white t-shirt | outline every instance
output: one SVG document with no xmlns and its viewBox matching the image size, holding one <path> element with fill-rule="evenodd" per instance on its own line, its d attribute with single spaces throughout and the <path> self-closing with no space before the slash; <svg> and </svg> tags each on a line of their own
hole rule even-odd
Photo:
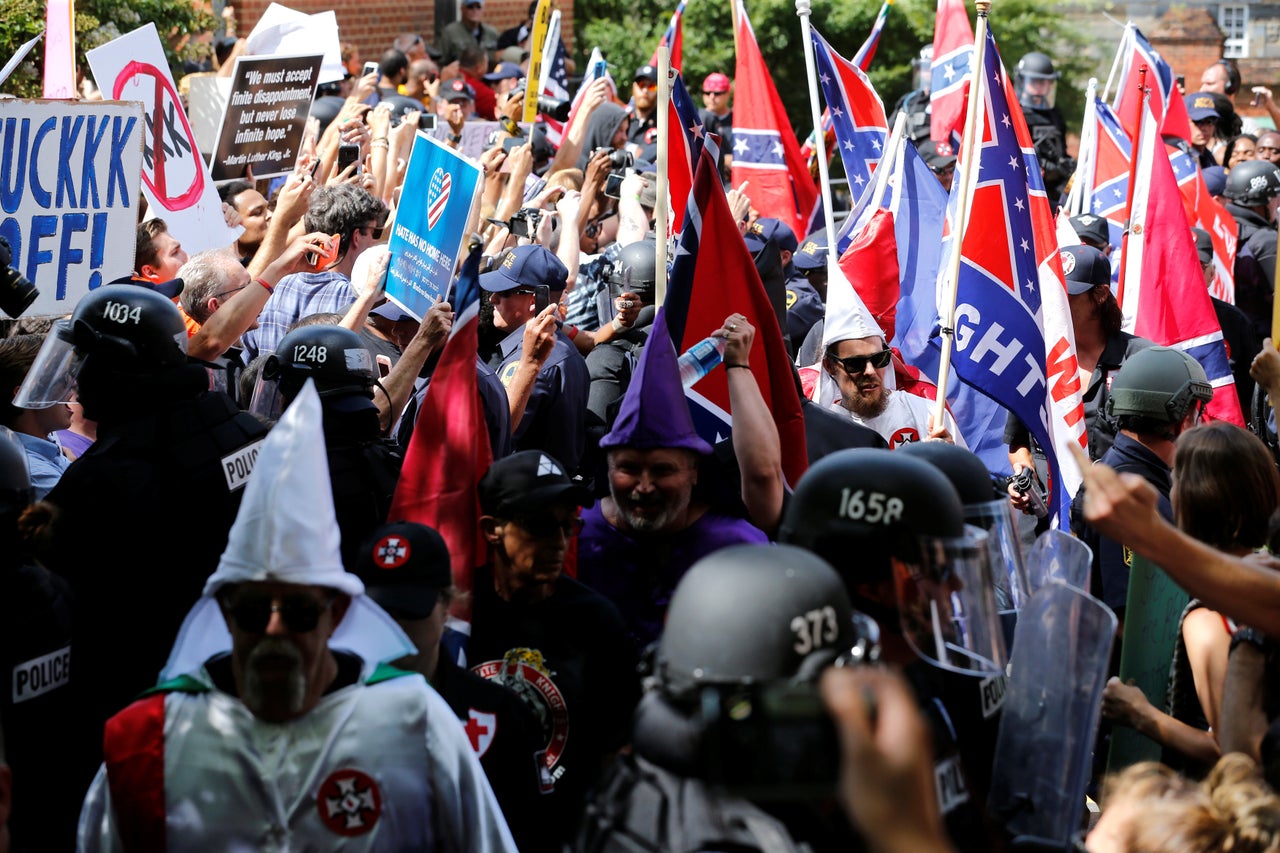
<svg viewBox="0 0 1280 853">
<path fill-rule="evenodd" d="M 838 399 L 834 405 L 836 410 L 844 413 L 857 423 L 875 430 L 888 442 L 890 449 L 895 449 L 905 444 L 926 439 L 929 435 L 928 422 L 935 403 L 922 397 L 902 391 L 890 391 L 888 404 L 884 412 L 873 418 L 862 418 L 840 405 Z M 950 412 L 944 410 L 945 426 L 958 446 L 967 448 L 967 444 L 960 433 L 957 425 Z"/>
</svg>

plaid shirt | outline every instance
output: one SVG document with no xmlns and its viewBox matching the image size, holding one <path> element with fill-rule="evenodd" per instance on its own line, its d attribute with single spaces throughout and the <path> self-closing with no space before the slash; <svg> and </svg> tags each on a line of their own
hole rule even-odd
<svg viewBox="0 0 1280 853">
<path fill-rule="evenodd" d="M 314 273 L 298 273 L 287 275 L 278 282 L 258 318 L 259 327 L 244 334 L 241 339 L 250 360 L 262 353 L 274 352 L 290 326 L 303 317 L 318 313 L 345 313 L 356 300 L 356 295 L 347 276 L 335 271 L 330 270 Z"/>
</svg>

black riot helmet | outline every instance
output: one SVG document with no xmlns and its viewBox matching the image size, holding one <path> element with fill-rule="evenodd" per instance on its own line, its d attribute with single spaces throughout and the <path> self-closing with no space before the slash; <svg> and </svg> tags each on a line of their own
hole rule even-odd
<svg viewBox="0 0 1280 853">
<path fill-rule="evenodd" d="M 655 297 L 656 269 L 656 243 L 653 237 L 631 243 L 621 249 L 617 258 L 611 264 L 608 273 L 608 281 L 613 297 L 629 291 L 635 293 L 645 305 L 653 304 Z"/>
<path fill-rule="evenodd" d="M 1280 192 L 1280 172 L 1273 163 L 1263 160 L 1249 160 L 1238 164 L 1228 173 L 1223 194 L 1234 203 L 1246 207 L 1263 207 Z"/>
<path fill-rule="evenodd" d="M 113 284 L 93 290 L 79 302 L 70 320 L 58 321 L 50 331 L 13 404 L 22 408 L 37 408 L 73 401 L 83 373 L 102 378 L 100 384 L 116 386 L 133 378 L 157 377 L 185 366 L 188 335 L 179 310 L 171 300 L 149 288 L 131 284 Z M 87 400 L 111 391 L 107 387 L 78 388 L 80 402 L 91 405 Z"/>
<path fill-rule="evenodd" d="M 860 448 L 839 451 L 821 459 L 802 476 L 780 524 L 778 541 L 806 548 L 829 562 L 839 572 L 855 605 L 878 619 L 884 630 L 900 630 L 917 654 L 939 666 L 967 674 L 990 674 L 998 671 L 1006 659 L 992 581 L 987 533 L 965 524 L 964 509 L 956 489 L 938 467 L 898 451 Z M 877 590 L 892 581 L 896 604 L 884 601 Z"/>
<path fill-rule="evenodd" d="M 1020 102 L 1025 106 L 1036 108 L 1051 108 L 1054 104 L 1056 82 L 1060 76 L 1049 56 L 1041 52 L 1030 52 L 1022 57 L 1018 63 L 1015 74 L 1015 82 Z"/>
<path fill-rule="evenodd" d="M 726 547 L 701 559 L 682 577 L 673 594 L 657 654 L 655 672 L 662 692 L 676 704 L 690 705 L 700 688 L 711 685 L 737 685 L 782 680 L 808 681 L 843 655 L 853 654 L 859 641 L 854 611 L 838 575 L 819 557 L 795 547 L 745 544 Z"/>
<path fill-rule="evenodd" d="M 0 426 L 0 518 L 6 526 L 16 521 L 18 515 L 34 501 L 35 492 L 30 479 L 26 455 L 23 445 L 9 428 Z"/>
<path fill-rule="evenodd" d="M 250 410 L 264 417 L 277 417 L 287 403 L 300 392 L 307 379 L 313 379 L 322 400 L 351 395 L 371 400 L 377 377 L 372 356 L 356 333 L 338 326 L 317 324 L 300 327 L 290 332 L 281 340 L 275 352 L 266 356 Z"/>
<path fill-rule="evenodd" d="M 1202 366 L 1192 357 L 1183 351 L 1169 347 L 1155 346 L 1139 351 L 1126 359 L 1112 381 L 1106 407 L 1108 416 L 1119 419 L 1127 417 L 1137 419 L 1135 426 L 1140 431 L 1154 431 L 1142 429 L 1143 425 L 1168 426 L 1180 424 L 1196 404 L 1207 405 L 1212 399 L 1213 389 Z"/>
</svg>

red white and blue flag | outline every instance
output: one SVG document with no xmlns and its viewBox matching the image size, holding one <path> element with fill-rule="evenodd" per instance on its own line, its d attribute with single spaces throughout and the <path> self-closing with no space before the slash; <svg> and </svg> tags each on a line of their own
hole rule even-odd
<svg viewBox="0 0 1280 853">
<path fill-rule="evenodd" d="M 1071 443 L 1084 447 L 1084 418 L 1079 371 L 1054 223 L 1031 136 L 1006 69 L 1002 64 L 993 33 L 987 32 L 984 79 L 977 84 L 982 127 L 976 132 L 970 186 L 959 189 L 970 193 L 969 217 L 960 239 L 961 263 L 956 289 L 955 338 L 952 363 L 958 375 L 1016 415 L 1045 452 L 1050 467 L 1050 509 L 1062 524 L 1081 479 L 1075 465 L 1059 465 Z"/>
<path fill-rule="evenodd" d="M 693 181 L 693 171 L 699 161 L 704 141 L 704 129 L 697 109 L 684 84 L 682 76 L 677 73 L 671 85 L 671 99 L 668 105 L 668 161 L 669 234 L 677 234 L 683 227 L 689 196 Z"/>
<path fill-rule="evenodd" d="M 1235 304 L 1234 265 L 1238 240 L 1238 225 L 1226 208 L 1210 195 L 1198 162 L 1177 146 L 1167 145 L 1171 164 L 1177 180 L 1188 222 L 1210 234 L 1214 252 L 1214 278 L 1209 284 L 1209 291 L 1212 296 L 1229 303 Z"/>
<path fill-rule="evenodd" d="M 1210 418 L 1245 425 L 1220 326 L 1205 283 L 1172 166 L 1150 113 L 1138 149 L 1137 179 L 1132 207 L 1130 233 L 1126 249 L 1124 283 L 1120 296 L 1126 331 L 1189 353 L 1202 365 L 1215 392 L 1206 412 Z"/>
<path fill-rule="evenodd" d="M 787 484 L 794 486 L 807 467 L 804 423 L 790 359 L 774 309 L 730 210 L 716 164 L 716 145 L 704 145 L 697 164 L 685 221 L 671 269 L 664 308 L 669 331 L 677 352 L 682 353 L 719 328 L 730 311 L 740 313 L 758 330 L 750 355 L 751 369 L 779 432 L 783 457 L 783 469 Z M 730 435 L 732 423 L 726 371 L 715 369 L 685 391 L 698 433 L 712 445 Z"/>
<path fill-rule="evenodd" d="M 1190 142 L 1190 123 L 1183 98 L 1177 87 L 1173 70 L 1134 24 L 1128 23 L 1119 50 L 1122 60 L 1113 107 L 1131 140 L 1137 136 L 1143 95 L 1139 90 L 1139 70 L 1145 65 L 1148 69 L 1145 84 L 1151 88 L 1149 106 L 1163 136 L 1174 136 Z"/>
<path fill-rule="evenodd" d="M 569 100 L 566 54 L 560 33 L 561 12 L 557 9 L 552 12 L 543 49 L 541 78 L 539 82 L 540 90 L 544 95 L 557 100 Z M 541 119 L 546 123 L 548 140 L 558 150 L 569 122 L 562 123 L 545 116 Z"/>
<path fill-rule="evenodd" d="M 474 568 L 485 561 L 487 546 L 480 531 L 478 483 L 494 459 L 477 382 L 476 357 L 478 342 L 480 291 L 478 280 L 480 253 L 477 249 L 465 260 L 456 287 L 455 319 L 415 422 L 389 514 L 388 521 L 414 521 L 437 529 L 449 547 L 455 585 L 464 592 L 472 591 Z M 470 594 L 455 598 L 454 616 L 464 620 L 470 619 Z"/>
<path fill-rule="evenodd" d="M 734 147 L 731 179 L 734 187 L 749 182 L 746 192 L 755 208 L 764 216 L 776 218 L 787 224 L 800 240 L 807 233 L 810 215 L 818 197 L 818 190 L 804 160 L 789 120 L 760 51 L 742 0 L 735 0 L 738 4 L 737 55 L 735 73 L 736 93 L 733 126 Z"/>
<path fill-rule="evenodd" d="M 838 54 L 815 28 L 811 28 L 819 80 L 851 191 L 857 198 L 869 183 L 881 159 L 888 134 L 887 120 L 883 104 L 866 75 L 861 69 Z"/>
<path fill-rule="evenodd" d="M 672 68 L 677 69 L 682 68 L 682 16 L 686 5 L 685 0 L 681 0 L 671 17 L 670 22 L 659 42 L 658 48 L 665 46 L 669 49 L 669 61 Z M 655 68 L 659 67 L 658 51 L 656 48 L 649 62 Z"/>
<path fill-rule="evenodd" d="M 965 97 L 974 54 L 974 35 L 964 0 L 938 0 L 935 22 L 930 92 L 931 116 L 931 138 L 939 144 L 958 145 L 965 120 Z"/>
</svg>

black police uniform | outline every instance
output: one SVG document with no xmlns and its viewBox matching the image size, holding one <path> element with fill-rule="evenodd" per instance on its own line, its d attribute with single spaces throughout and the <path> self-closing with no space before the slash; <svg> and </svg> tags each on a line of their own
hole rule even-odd
<svg viewBox="0 0 1280 853">
<path fill-rule="evenodd" d="M 357 565 L 359 547 L 376 529 L 387 521 L 404 456 L 395 440 L 382 439 L 378 412 L 372 401 L 357 393 L 338 397 L 322 397 L 324 437 L 336 519 L 341 535 L 341 553 L 344 566 L 350 571 Z M 352 404 L 361 406 L 353 410 L 334 408 Z"/>
<path fill-rule="evenodd" d="M 523 851 L 555 850 L 559 848 L 541 823 L 543 798 L 552 788 L 544 762 L 545 752 L 537 719 L 531 710 L 511 691 L 458 666 L 447 654 L 441 654 L 431 683 L 463 724 L 519 849 Z"/>
<path fill-rule="evenodd" d="M 1241 405 L 1241 410 L 1248 418 L 1256 384 L 1250 374 L 1250 369 L 1253 359 L 1261 350 L 1261 343 L 1248 316 L 1236 306 L 1211 296 L 1215 313 L 1222 331 L 1228 359 L 1234 379 L 1236 392 Z"/>
<path fill-rule="evenodd" d="M 1041 168 L 1048 197 L 1055 210 L 1063 187 L 1075 170 L 1075 161 L 1068 156 L 1066 145 L 1066 124 L 1061 112 L 1055 107 L 1036 107 L 1023 103 L 1023 110 Z"/>
<path fill-rule="evenodd" d="M 900 111 L 906 114 L 906 134 L 914 144 L 930 138 L 931 130 L 931 114 L 930 93 L 922 89 L 918 89 L 910 92 L 902 97 L 895 105 L 890 121 L 891 127 L 896 121 L 897 115 Z"/>
<path fill-rule="evenodd" d="M 481 398 L 494 461 L 511 453 L 510 411 L 505 389 L 493 369 L 477 356 L 476 363 L 478 392 Z M 407 452 L 419 412 L 424 404 L 434 362 L 430 362 L 415 381 L 414 390 L 393 431 L 402 450 Z"/>
<path fill-rule="evenodd" d="M 636 651 L 619 612 L 608 600 L 569 577 L 559 577 L 549 598 L 535 603 L 508 602 L 495 593 L 490 567 L 483 567 L 476 572 L 471 633 L 465 652 L 467 665 L 480 676 L 493 680 L 514 691 L 535 713 L 541 726 L 546 763 L 556 787 L 543 812 L 543 832 L 561 841 L 570 838 L 589 789 L 597 781 L 605 759 L 629 740 L 631 715 L 639 696 Z"/>
<path fill-rule="evenodd" d="M 1261 338 L 1270 336 L 1270 331 L 1277 253 L 1277 226 L 1252 209 L 1228 201 L 1223 204 L 1238 225 L 1238 248 L 1234 269 L 1236 293 L 1236 305 L 1250 317 L 1257 335 Z"/>
<path fill-rule="evenodd" d="M 539 449 L 558 460 L 570 474 L 578 472 L 585 448 L 585 418 L 590 379 L 585 360 L 562 329 L 557 327 L 555 345 L 540 370 L 520 424 L 512 431 L 513 451 Z M 514 377 L 522 355 L 524 329 L 523 325 L 513 331 L 502 341 L 489 361 L 505 389 Z"/>
<path fill-rule="evenodd" d="M 106 720 L 155 683 L 184 618 L 218 564 L 267 428 L 223 393 L 203 391 L 209 379 L 203 367 L 189 365 L 176 369 L 166 381 L 168 397 L 134 416 L 100 423 L 97 441 L 67 469 L 45 500 L 57 507 L 49 548 L 39 553 L 43 563 L 69 582 L 73 597 L 72 690 L 76 708 L 76 766 L 67 770 L 67 783 L 84 793 L 101 761 L 102 727 Z"/>
</svg>

